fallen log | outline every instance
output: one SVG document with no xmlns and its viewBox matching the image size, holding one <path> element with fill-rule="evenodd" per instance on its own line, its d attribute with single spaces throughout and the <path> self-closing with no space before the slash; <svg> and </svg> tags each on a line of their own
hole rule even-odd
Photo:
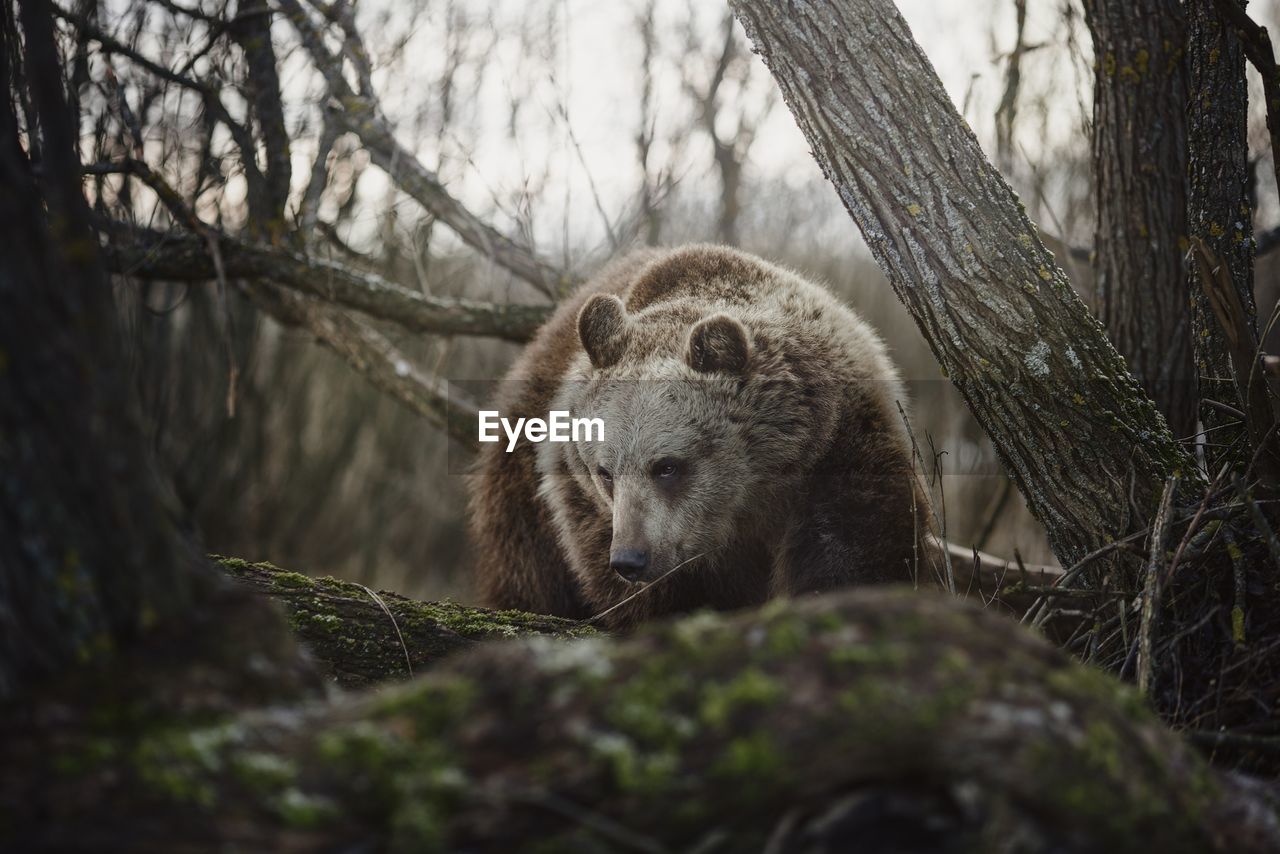
<svg viewBox="0 0 1280 854">
<path fill-rule="evenodd" d="M 323 672 L 343 688 L 355 688 L 383 681 L 405 679 L 436 664 L 442 658 L 483 641 L 532 635 L 573 639 L 596 633 L 589 625 L 559 618 L 516 611 L 494 611 L 447 602 L 421 602 L 388 592 L 376 592 L 363 585 L 330 577 L 314 578 L 264 563 L 252 563 L 235 558 L 217 557 L 216 562 L 236 580 L 274 599 L 284 607 L 293 633 L 302 641 Z"/>
<path fill-rule="evenodd" d="M 311 653 L 322 672 L 343 688 L 355 688 L 385 681 L 405 679 L 438 663 L 440 659 L 484 641 L 532 635 L 572 638 L 594 635 L 598 631 L 587 623 L 518 611 L 495 611 L 448 602 L 423 602 L 385 591 L 378 592 L 360 584 L 329 577 L 315 578 L 261 562 L 253 563 L 238 558 L 216 557 L 216 562 L 236 580 L 279 602 L 285 608 L 291 629 Z M 949 544 L 960 594 L 1019 617 L 1036 596 L 1019 591 L 1017 584 L 1052 585 L 1062 572 L 1057 567 L 1037 565 L 1018 567 L 1014 562 L 985 553 Z"/>
<path fill-rule="evenodd" d="M 877 590 L 804 599 L 733 616 L 704 614 L 648 628 L 627 639 L 529 637 L 457 655 L 414 681 L 311 705 L 232 714 L 216 720 L 121 723 L 92 716 L 70 731 L 67 712 L 21 710 L 5 731 L 16 736 L 0 769 L 0 841 L 22 851 L 111 846 L 146 852 L 236 847 L 243 850 L 647 851 L 852 850 L 880 840 L 900 851 L 955 850 L 1241 852 L 1280 850 L 1275 804 L 1262 786 L 1216 771 L 1153 715 L 1134 691 L 1075 661 L 1003 616 L 946 597 L 903 590 Z"/>
</svg>

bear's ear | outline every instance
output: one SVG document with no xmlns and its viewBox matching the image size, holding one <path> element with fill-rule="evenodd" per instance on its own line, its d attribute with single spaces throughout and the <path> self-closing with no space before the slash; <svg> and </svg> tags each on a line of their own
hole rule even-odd
<svg viewBox="0 0 1280 854">
<path fill-rule="evenodd" d="M 605 368 L 614 364 L 620 359 L 626 344 L 627 320 L 624 305 L 617 296 L 606 294 L 596 294 L 586 301 L 578 315 L 578 331 L 581 342 L 594 367 Z"/>
<path fill-rule="evenodd" d="M 724 314 L 718 314 L 703 319 L 694 325 L 690 332 L 686 352 L 687 363 L 695 370 L 704 373 L 721 372 L 740 374 L 745 370 L 750 357 L 751 348 L 749 332 L 741 322 Z"/>
</svg>

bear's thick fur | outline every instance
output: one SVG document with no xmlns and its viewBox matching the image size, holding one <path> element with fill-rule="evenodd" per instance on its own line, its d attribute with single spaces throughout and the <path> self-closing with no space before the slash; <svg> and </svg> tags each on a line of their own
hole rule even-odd
<svg viewBox="0 0 1280 854">
<path fill-rule="evenodd" d="M 604 420 L 602 442 L 520 444 L 508 454 L 505 442 L 484 445 L 471 484 L 471 522 L 480 591 L 486 605 L 580 618 L 594 616 L 632 597 L 601 621 L 618 630 L 656 616 L 705 607 L 724 609 L 761 603 L 773 595 L 795 595 L 857 584 L 912 580 L 925 559 L 927 504 L 912 468 L 909 440 L 895 402 L 903 400 L 902 386 L 877 334 L 826 290 L 754 256 L 718 246 L 698 245 L 671 250 L 639 250 L 612 264 L 564 303 L 522 354 L 502 384 L 495 407 L 505 419 L 544 417 L 553 409 Z"/>
</svg>

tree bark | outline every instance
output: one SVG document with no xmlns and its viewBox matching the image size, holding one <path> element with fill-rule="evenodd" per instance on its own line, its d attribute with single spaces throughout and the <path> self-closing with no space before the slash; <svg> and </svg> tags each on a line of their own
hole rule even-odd
<svg viewBox="0 0 1280 854">
<path fill-rule="evenodd" d="M 1187 250 L 1187 94 L 1185 68 L 1186 23 L 1180 0 L 1086 0 L 1084 12 L 1093 37 L 1095 61 L 1093 154 L 1097 223 L 1095 233 L 1096 283 L 1100 316 L 1109 337 L 1134 374 L 1159 407 L 1177 438 L 1195 434 L 1198 415 L 1198 389 L 1191 356 L 1190 317 L 1183 257 Z"/>
<path fill-rule="evenodd" d="M 76 131 L 63 96 L 63 80 L 46 3 L 19 3 L 25 44 L 21 57 L 31 96 L 25 129 L 39 134 L 42 157 L 37 171 L 21 147 L 22 130 L 11 99 L 10 57 L 19 56 L 12 31 L 0 30 L 0 182 L 0 226 L 9 245 L 0 254 L 0 703 L 80 668 L 110 668 L 141 641 L 190 636 L 183 670 L 196 680 L 215 672 L 244 697 L 296 696 L 309 682 L 287 634 L 257 600 L 231 589 L 200 554 L 181 525 L 177 504 L 158 476 L 144 434 L 117 335 L 116 315 L 82 193 Z M 247 652 L 245 630 L 258 632 L 251 646 L 262 645 L 257 671 L 223 666 Z M 180 695 L 189 684 L 182 670 L 155 688 L 155 696 Z"/>
<path fill-rule="evenodd" d="M 1080 665 L 1002 617 L 908 590 L 816 598 L 737 617 L 697 616 L 648 630 L 629 640 L 585 639 L 566 643 L 539 638 L 482 647 L 409 684 L 304 709 L 240 715 L 201 725 L 139 725 L 129 739 L 106 743 L 92 733 L 64 733 L 53 747 L 30 739 L 30 714 L 5 723 L 18 748 L 0 770 L 0 831 L 29 851 L 88 845 L 171 852 L 231 845 L 247 850 L 662 851 L 713 850 L 850 850 L 893 838 L 896 851 L 978 850 L 1083 851 L 1262 852 L 1280 844 L 1275 811 L 1258 790 L 1209 768 L 1193 750 L 1159 724 L 1132 691 Z"/>
<path fill-rule="evenodd" d="M 816 4 L 732 0 L 732 5 L 773 74 L 825 174 L 832 181 L 890 283 L 915 320 L 943 370 L 956 385 L 1046 531 L 1055 553 L 1065 566 L 1150 520 L 1165 476 L 1177 471 L 1198 485 L 1195 467 L 1054 261 L 1014 194 L 988 161 L 890 0 L 835 0 Z"/>
<path fill-rule="evenodd" d="M 510 611 L 498 612 L 446 602 L 421 603 L 387 591 L 377 593 L 361 585 L 332 578 L 313 578 L 263 563 L 249 563 L 239 559 L 221 558 L 216 562 L 231 576 L 258 593 L 266 595 L 283 606 L 294 634 L 309 651 L 323 673 L 342 688 L 357 688 L 376 683 L 404 679 L 436 665 L 444 657 L 472 647 L 482 641 L 534 635 L 566 639 L 596 635 L 590 625 L 554 617 Z"/>
<path fill-rule="evenodd" d="M 327 259 L 306 257 L 303 253 L 219 235 L 218 244 L 225 275 L 231 278 L 266 279 L 298 292 L 308 294 L 396 324 L 412 332 L 447 335 L 485 336 L 520 342 L 527 341 L 551 313 L 550 305 L 488 304 L 460 298 L 430 296 L 409 289 L 374 272 L 359 270 Z M 112 229 L 106 259 L 110 271 L 135 277 L 179 281 L 213 281 L 218 275 L 206 241 L 146 231 Z"/>
<path fill-rule="evenodd" d="M 1256 317 L 1253 290 L 1253 242 L 1247 136 L 1248 100 L 1243 51 L 1237 34 L 1221 17 L 1213 0 L 1191 0 L 1187 3 L 1188 25 L 1188 67 L 1190 98 L 1188 116 L 1189 178 L 1188 217 L 1191 236 L 1202 239 L 1215 256 L 1223 262 L 1250 322 Z M 1202 401 L 1211 399 L 1244 411 L 1244 395 L 1235 387 L 1225 337 L 1201 288 L 1193 260 L 1190 297 L 1194 355 L 1200 385 L 1201 417 L 1206 433 L 1206 458 L 1214 469 L 1226 461 L 1241 471 L 1251 457 L 1243 422 Z"/>
<path fill-rule="evenodd" d="M 271 36 L 272 13 L 265 0 L 245 0 L 236 3 L 237 11 L 227 28 L 243 52 L 246 64 L 244 87 L 265 153 L 265 164 L 261 171 L 264 179 L 260 199 L 252 191 L 248 197 L 252 226 L 258 234 L 273 242 L 281 241 L 286 233 L 285 211 L 288 201 L 292 172 L 288 131 L 286 127 L 276 55 Z M 240 152 L 243 157 L 253 158 L 257 153 L 255 149 Z"/>
</svg>

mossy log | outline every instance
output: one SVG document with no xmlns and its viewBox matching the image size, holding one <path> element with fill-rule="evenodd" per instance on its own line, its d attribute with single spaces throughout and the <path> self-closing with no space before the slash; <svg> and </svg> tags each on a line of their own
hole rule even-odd
<svg viewBox="0 0 1280 854">
<path fill-rule="evenodd" d="M 279 602 L 285 608 L 290 626 L 325 675 L 344 688 L 357 688 L 380 682 L 405 679 L 438 663 L 441 658 L 483 641 L 532 635 L 572 638 L 594 635 L 598 631 L 587 623 L 512 610 L 496 611 L 448 602 L 419 602 L 391 592 L 376 592 L 359 584 L 330 577 L 314 578 L 263 562 L 253 563 L 237 558 L 218 557 L 215 561 L 235 579 Z M 1057 568 L 1037 565 L 1025 567 L 1025 576 L 1012 562 L 981 552 L 976 562 L 972 551 L 942 543 L 951 553 L 959 591 L 989 606 L 1020 616 L 1035 597 L 1022 592 L 1020 584 L 1051 585 L 1062 572 Z"/>
<path fill-rule="evenodd" d="M 291 629 L 309 651 L 322 671 L 342 687 L 354 688 L 380 682 L 407 678 L 437 663 L 443 657 L 482 641 L 531 635 L 574 638 L 596 633 L 590 626 L 570 620 L 516 611 L 494 611 L 447 602 L 419 602 L 390 592 L 376 592 L 360 584 L 332 578 L 314 578 L 264 563 L 252 563 L 230 557 L 215 560 L 234 578 L 284 605 Z"/>
<path fill-rule="evenodd" d="M 209 850 L 618 851 L 875 850 L 918 851 L 1275 851 L 1280 844 L 1274 807 L 1253 785 L 1215 770 L 1152 715 L 1133 691 L 1078 663 L 1004 617 L 936 595 L 882 589 L 783 603 L 735 616 L 699 615 L 645 629 L 628 639 L 530 637 L 474 649 L 409 682 L 316 704 L 234 715 L 197 725 L 103 722 L 104 732 L 63 733 L 51 743 L 22 738 L 0 770 L 0 838 L 23 851 L 107 844 L 139 851 Z"/>
</svg>

